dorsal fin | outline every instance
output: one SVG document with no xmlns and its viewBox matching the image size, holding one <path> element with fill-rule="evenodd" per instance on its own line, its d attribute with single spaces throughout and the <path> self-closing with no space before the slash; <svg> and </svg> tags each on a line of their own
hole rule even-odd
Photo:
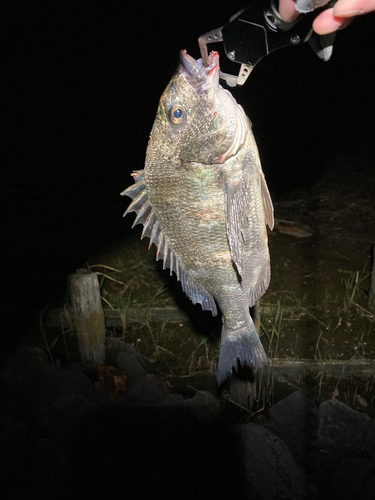
<svg viewBox="0 0 375 500">
<path fill-rule="evenodd" d="M 129 197 L 133 200 L 125 211 L 124 216 L 133 211 L 137 214 L 132 226 L 133 227 L 139 224 L 143 224 L 142 239 L 146 236 L 150 238 L 149 249 L 153 242 L 157 248 L 156 260 L 163 260 L 163 269 L 169 268 L 172 276 L 172 271 L 176 274 L 177 280 L 181 281 L 182 289 L 194 304 L 199 303 L 204 310 L 210 310 L 215 317 L 217 313 L 216 304 L 213 297 L 197 284 L 194 279 L 187 274 L 179 262 L 177 257 L 170 247 L 168 238 L 162 230 L 155 214 L 152 209 L 144 179 L 144 170 L 132 172 L 135 183 L 123 191 L 120 195 L 125 195 Z"/>
</svg>

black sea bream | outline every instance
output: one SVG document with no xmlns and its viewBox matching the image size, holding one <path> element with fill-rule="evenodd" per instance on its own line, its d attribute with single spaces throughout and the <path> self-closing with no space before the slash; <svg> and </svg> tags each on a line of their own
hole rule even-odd
<svg viewBox="0 0 375 500">
<path fill-rule="evenodd" d="M 137 215 L 133 225 L 143 223 L 142 238 L 147 235 L 157 247 L 157 259 L 163 259 L 165 266 L 175 273 L 184 291 L 194 303 L 200 303 L 203 308 L 217 314 L 216 303 L 222 312 L 223 320 L 217 378 L 219 384 L 225 381 L 239 364 L 262 369 L 268 362 L 248 309 L 266 292 L 270 278 L 270 264 L 266 226 L 273 227 L 273 207 L 261 166 L 257 148 L 248 118 L 230 93 L 219 85 L 219 56 L 215 51 L 210 54 L 206 68 L 200 59 L 196 60 L 183 51 L 178 69 L 161 97 L 149 141 L 144 169 L 133 173 L 135 183 L 122 193 L 134 199 L 124 214 L 135 211 Z"/>
</svg>

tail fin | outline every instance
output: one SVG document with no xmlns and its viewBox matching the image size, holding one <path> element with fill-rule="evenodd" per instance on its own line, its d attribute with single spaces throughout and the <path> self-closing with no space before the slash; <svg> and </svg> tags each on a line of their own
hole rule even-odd
<svg viewBox="0 0 375 500">
<path fill-rule="evenodd" d="M 226 329 L 223 325 L 222 338 L 219 356 L 217 380 L 219 386 L 232 374 L 232 370 L 237 368 L 238 360 L 242 367 L 247 366 L 251 368 L 264 368 L 268 363 L 268 359 L 255 328 L 253 324 L 248 327 L 233 331 Z"/>
</svg>

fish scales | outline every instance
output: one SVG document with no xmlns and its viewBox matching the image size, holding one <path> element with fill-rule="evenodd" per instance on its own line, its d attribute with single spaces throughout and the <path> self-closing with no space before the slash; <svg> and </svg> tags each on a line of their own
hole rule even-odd
<svg viewBox="0 0 375 500">
<path fill-rule="evenodd" d="M 161 97 L 146 154 L 145 169 L 134 173 L 135 184 L 122 192 L 133 199 L 125 214 L 134 211 L 138 214 L 135 223 L 145 224 L 142 236 L 148 236 L 157 247 L 157 258 L 163 259 L 164 266 L 175 272 L 189 298 L 216 315 L 216 302 L 222 312 L 223 324 L 217 378 L 219 384 L 223 383 L 239 365 L 261 368 L 267 364 L 267 358 L 248 310 L 269 286 L 270 268 L 266 224 L 273 228 L 273 208 L 261 167 L 258 152 L 249 121 L 242 109 L 229 92 L 221 87 L 218 80 L 219 56 L 215 51 L 209 55 L 208 67 L 204 68 L 201 60 L 195 60 L 185 52 L 181 52 L 181 61 L 177 71 Z"/>
</svg>

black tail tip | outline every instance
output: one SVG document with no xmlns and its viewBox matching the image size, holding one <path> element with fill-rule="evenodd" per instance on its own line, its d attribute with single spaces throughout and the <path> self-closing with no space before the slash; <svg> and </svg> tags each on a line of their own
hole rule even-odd
<svg viewBox="0 0 375 500">
<path fill-rule="evenodd" d="M 243 335 L 233 338 L 223 338 L 220 349 L 217 376 L 217 382 L 220 387 L 232 374 L 234 370 L 235 372 L 240 364 L 241 367 L 248 367 L 253 370 L 265 368 L 268 364 L 268 359 L 263 347 L 258 336 L 252 335 Z"/>
</svg>

